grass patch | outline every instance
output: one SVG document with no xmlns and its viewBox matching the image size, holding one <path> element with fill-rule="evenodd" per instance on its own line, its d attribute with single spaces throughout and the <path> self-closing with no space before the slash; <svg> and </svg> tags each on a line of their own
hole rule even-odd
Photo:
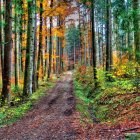
<svg viewBox="0 0 140 140">
<path fill-rule="evenodd" d="M 81 123 L 86 123 L 84 122 L 89 123 L 91 123 L 92 122 L 89 111 L 88 111 L 91 101 L 92 100 L 90 100 L 86 97 L 86 93 L 85 93 L 81 84 L 79 84 L 75 79 L 74 82 L 74 87 L 75 93 L 77 100 L 76 108 L 81 114 L 81 121 L 80 119 Z"/>
<path fill-rule="evenodd" d="M 140 134 L 138 133 L 127 133 L 125 137 L 126 140 L 139 140 L 140 138 Z"/>
<path fill-rule="evenodd" d="M 40 99 L 42 97 L 46 95 L 46 90 L 53 87 L 54 86 L 56 82 L 54 81 L 50 81 L 48 82 L 49 81 L 40 83 L 40 88 L 33 94 L 24 102 L 18 105 L 19 106 L 10 107 L 9 109 L 9 106 L 5 106 L 1 108 L 0 109 L 0 127 L 4 127 L 3 126 L 11 124 L 15 122 L 28 112 L 32 107 L 34 103 Z M 17 99 L 18 101 L 18 98 Z"/>
</svg>

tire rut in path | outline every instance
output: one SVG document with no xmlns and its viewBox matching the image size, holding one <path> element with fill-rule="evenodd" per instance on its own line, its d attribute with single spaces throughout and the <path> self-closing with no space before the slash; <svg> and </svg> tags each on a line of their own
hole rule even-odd
<svg viewBox="0 0 140 140">
<path fill-rule="evenodd" d="M 74 120 L 75 106 L 75 99 L 73 93 L 73 87 L 72 74 L 68 71 L 62 78 L 61 80 L 57 82 L 56 86 L 47 93 L 50 95 L 47 95 L 34 105 L 33 109 L 28 112 L 22 119 L 17 122 L 13 124 L 0 129 L 0 139 L 3 140 L 76 140 L 77 138 L 77 133 L 75 129 L 71 124 Z"/>
</svg>

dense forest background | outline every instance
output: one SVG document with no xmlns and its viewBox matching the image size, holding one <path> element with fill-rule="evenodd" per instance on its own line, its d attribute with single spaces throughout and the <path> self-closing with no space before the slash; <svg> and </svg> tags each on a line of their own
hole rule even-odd
<svg viewBox="0 0 140 140">
<path fill-rule="evenodd" d="M 139 112 L 140 98 L 139 96 L 140 92 L 140 0 L 58 0 L 0 0 L 0 76 L 0 95 L 1 99 L 0 102 L 1 106 L 9 105 L 14 106 L 18 102 L 23 102 L 30 98 L 41 86 L 42 82 L 48 83 L 53 79 L 60 78 L 63 73 L 69 70 L 73 70 L 73 74 L 76 96 L 82 100 L 83 107 L 79 107 L 80 111 L 85 113 L 83 117 L 88 117 L 87 110 L 97 116 L 98 120 L 91 116 L 95 122 L 101 121 L 105 122 L 110 121 L 122 121 L 127 120 L 139 121 L 140 116 Z"/>
</svg>

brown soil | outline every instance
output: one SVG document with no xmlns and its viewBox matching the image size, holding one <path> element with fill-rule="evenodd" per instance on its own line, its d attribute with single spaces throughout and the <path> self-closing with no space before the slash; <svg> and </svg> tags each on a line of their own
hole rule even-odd
<svg viewBox="0 0 140 140">
<path fill-rule="evenodd" d="M 76 101 L 74 96 L 73 93 L 73 87 L 72 74 L 71 72 L 67 72 L 61 79 L 61 80 L 57 82 L 56 86 L 54 88 L 47 92 L 46 96 L 44 97 L 39 101 L 34 106 L 24 117 L 17 122 L 11 125 L 4 127 L 0 129 L 0 140 L 122 140 L 124 137 L 122 130 L 129 129 L 125 131 L 127 131 L 131 130 L 128 128 L 132 128 L 137 126 L 139 128 L 140 125 L 133 124 L 132 123 L 130 127 L 122 126 L 118 125 L 113 127 L 109 127 L 108 125 L 98 124 L 97 125 L 93 124 L 89 125 L 89 124 L 82 125 L 80 122 L 80 113 L 75 110 Z"/>
</svg>

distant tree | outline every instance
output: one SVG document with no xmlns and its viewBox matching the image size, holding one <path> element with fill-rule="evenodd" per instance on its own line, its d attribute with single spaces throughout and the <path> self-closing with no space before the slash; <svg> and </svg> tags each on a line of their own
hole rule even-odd
<svg viewBox="0 0 140 140">
<path fill-rule="evenodd" d="M 74 63 L 73 67 L 74 66 L 75 68 L 76 60 L 76 54 L 77 50 L 81 49 L 79 47 L 79 40 L 80 42 L 79 37 L 79 28 L 78 28 L 73 25 L 72 25 L 67 29 L 66 34 L 67 48 L 69 60 L 70 59 L 72 58 Z"/>
</svg>

